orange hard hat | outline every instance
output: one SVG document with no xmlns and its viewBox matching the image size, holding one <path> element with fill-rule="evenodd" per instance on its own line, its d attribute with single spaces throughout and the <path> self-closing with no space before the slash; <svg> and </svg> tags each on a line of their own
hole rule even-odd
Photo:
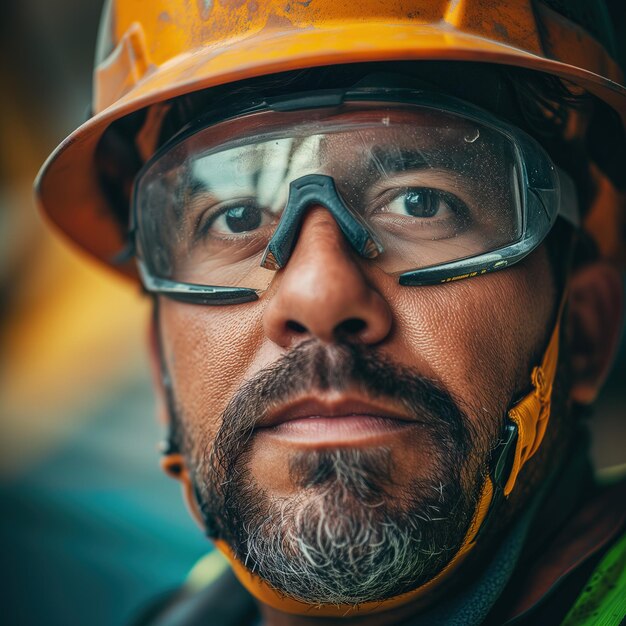
<svg viewBox="0 0 626 626">
<path fill-rule="evenodd" d="M 125 236 L 103 190 L 95 152 L 101 139 L 112 123 L 146 107 L 200 90 L 285 71 L 360 62 L 413 60 L 473 61 L 521 67 L 551 74 L 585 90 L 611 107 L 621 121 L 620 130 L 626 126 L 626 90 L 620 68 L 592 28 L 580 26 L 568 10 L 568 18 L 553 8 L 563 5 L 555 0 L 503 0 L 497 3 L 478 0 L 363 0 L 355 3 L 332 0 L 199 0 L 192 2 L 177 0 L 106 0 L 100 32 L 94 78 L 93 116 L 59 145 L 41 169 L 36 185 L 39 203 L 52 222 L 82 249 L 109 265 L 125 244 Z M 625 220 L 620 207 L 625 198 L 600 174 L 596 186 L 604 199 L 603 208 L 589 211 L 588 226 L 598 237 L 603 253 L 616 256 L 623 244 L 615 220 Z M 604 4 L 577 2 L 587 16 Z M 135 269 L 129 264 L 118 268 L 131 276 Z"/>
</svg>

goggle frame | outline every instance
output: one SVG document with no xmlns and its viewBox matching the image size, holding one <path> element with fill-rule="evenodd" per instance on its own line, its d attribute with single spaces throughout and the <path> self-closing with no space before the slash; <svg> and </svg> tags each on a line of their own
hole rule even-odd
<svg viewBox="0 0 626 626">
<path fill-rule="evenodd" d="M 146 291 L 184 302 L 211 305 L 238 304 L 257 300 L 264 291 L 249 288 L 185 283 L 153 275 L 143 259 L 144 244 L 138 228 L 137 201 L 139 181 L 168 152 L 193 135 L 217 124 L 253 114 L 272 111 L 283 112 L 338 107 L 345 103 L 370 103 L 375 102 L 418 106 L 456 115 L 488 127 L 504 135 L 513 144 L 518 164 L 518 185 L 521 196 L 522 226 L 520 236 L 516 241 L 491 251 L 445 263 L 398 273 L 399 284 L 405 286 L 423 286 L 447 283 L 478 276 L 508 268 L 522 260 L 543 242 L 559 215 L 577 229 L 579 225 L 575 187 L 570 177 L 554 165 L 550 157 L 537 141 L 520 129 L 467 102 L 449 96 L 416 89 L 387 87 L 356 88 L 320 90 L 256 100 L 224 106 L 205 113 L 188 124 L 161 146 L 145 164 L 135 178 L 131 195 L 129 237 L 136 259 L 140 277 Z"/>
</svg>

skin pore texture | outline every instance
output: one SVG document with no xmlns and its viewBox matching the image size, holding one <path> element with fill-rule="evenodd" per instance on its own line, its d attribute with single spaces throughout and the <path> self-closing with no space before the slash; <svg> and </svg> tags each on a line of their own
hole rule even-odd
<svg viewBox="0 0 626 626">
<path fill-rule="evenodd" d="M 268 291 L 255 303 L 224 307 L 204 307 L 159 300 L 160 340 L 175 399 L 175 408 L 183 439 L 184 472 L 188 499 L 202 526 L 208 525 L 209 534 L 223 536 L 248 567 L 267 574 L 280 563 L 282 572 L 271 581 L 289 586 L 281 591 L 303 596 L 306 588 L 297 585 L 298 571 L 287 572 L 288 558 L 312 561 L 312 570 L 328 565 L 328 554 L 310 549 L 354 538 L 356 520 L 375 529 L 366 537 L 369 545 L 386 542 L 380 525 L 408 528 L 414 532 L 404 540 L 424 551 L 424 559 L 414 559 L 383 592 L 387 597 L 414 587 L 443 567 L 464 535 L 492 446 L 498 438 L 504 415 L 511 402 L 527 391 L 530 370 L 540 359 L 553 326 L 557 295 L 545 247 L 506 271 L 441 286 L 409 289 L 351 252 L 335 222 L 326 210 L 315 206 L 306 214 L 295 250 L 285 269 L 277 273 Z M 395 415 L 400 411 L 415 422 L 351 444 L 318 443 L 314 446 L 268 429 L 249 430 L 264 418 L 245 407 L 247 395 L 271 411 L 284 411 L 291 400 L 315 400 L 331 407 L 340 400 L 377 402 L 381 413 Z M 555 450 L 555 419 L 540 452 L 523 474 L 520 485 L 499 515 L 503 521 L 524 505 L 534 485 L 545 476 L 544 459 Z M 377 624 L 393 623 L 417 608 L 409 606 L 397 613 L 351 619 L 350 623 Z M 262 608 L 268 624 L 305 624 L 312 620 Z M 336 554 L 353 555 L 357 573 L 367 571 L 366 550 L 343 545 Z M 278 536 L 284 560 L 263 560 Z M 320 602 L 331 581 L 322 578 L 309 599 Z M 356 601 L 367 586 L 367 578 L 347 591 Z M 305 536 L 312 526 L 327 533 L 322 538 Z M 441 401 L 428 405 L 427 398 L 438 392 Z M 414 402 L 399 401 L 410 389 Z M 319 375 L 324 369 L 333 373 L 330 381 Z M 336 580 L 348 579 L 345 567 Z M 443 485 L 444 497 L 432 499 Z M 291 359 L 297 366 L 284 374 Z M 433 506 L 445 511 L 439 520 Z M 381 555 L 375 562 L 390 567 Z M 329 602 L 346 599 L 328 595 Z M 393 372 L 385 382 L 382 372 Z M 260 536 L 246 544 L 255 531 Z"/>
</svg>

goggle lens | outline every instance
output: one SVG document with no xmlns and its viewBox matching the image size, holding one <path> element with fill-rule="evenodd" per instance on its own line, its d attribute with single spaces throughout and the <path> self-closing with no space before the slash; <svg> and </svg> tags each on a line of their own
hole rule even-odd
<svg viewBox="0 0 626 626">
<path fill-rule="evenodd" d="M 181 141 L 149 166 L 138 180 L 135 195 L 137 228 L 142 258 L 152 276 L 183 283 L 266 289 L 275 273 L 260 266 L 263 254 L 286 209 L 290 183 L 312 173 L 333 177 L 338 194 L 352 212 L 359 215 L 384 249 L 373 262 L 392 275 L 485 254 L 519 240 L 522 233 L 523 198 L 520 189 L 520 158 L 514 141 L 501 130 L 458 114 L 427 107 L 385 103 L 349 103 L 337 108 L 285 113 L 266 111 L 204 128 Z"/>
</svg>

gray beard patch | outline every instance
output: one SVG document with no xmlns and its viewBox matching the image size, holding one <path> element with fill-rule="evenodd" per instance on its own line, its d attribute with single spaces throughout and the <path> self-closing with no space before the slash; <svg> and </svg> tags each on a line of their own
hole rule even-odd
<svg viewBox="0 0 626 626">
<path fill-rule="evenodd" d="M 320 346 L 306 343 L 294 349 L 280 361 L 241 388 L 226 409 L 215 441 L 204 441 L 201 433 L 183 432 L 187 461 L 209 537 L 225 540 L 239 560 L 283 595 L 312 604 L 358 604 L 370 601 L 380 601 L 419 587 L 440 572 L 460 548 L 475 509 L 484 472 L 484 453 L 472 452 L 480 438 L 450 395 L 440 385 L 359 346 Z M 289 460 L 290 476 L 298 495 L 285 499 L 261 491 L 249 469 L 249 455 L 255 426 L 270 409 L 304 391 L 331 389 L 339 391 L 355 387 L 374 397 L 388 397 L 403 403 L 427 431 L 434 448 L 429 472 L 419 472 L 421 479 L 395 486 L 393 456 L 387 448 L 342 448 L 294 453 Z"/>
<path fill-rule="evenodd" d="M 414 484 L 413 492 L 399 498 L 388 493 L 387 488 L 391 486 L 391 458 L 389 450 L 369 450 L 338 449 L 310 454 L 291 463 L 298 468 L 291 474 L 303 491 L 297 499 L 271 499 L 265 494 L 248 492 L 245 496 L 248 502 L 255 500 L 255 506 L 245 508 L 237 533 L 243 542 L 237 556 L 255 573 L 288 596 L 313 604 L 357 604 L 392 597 L 422 584 L 443 568 L 460 546 L 472 507 L 455 484 Z"/>
</svg>

